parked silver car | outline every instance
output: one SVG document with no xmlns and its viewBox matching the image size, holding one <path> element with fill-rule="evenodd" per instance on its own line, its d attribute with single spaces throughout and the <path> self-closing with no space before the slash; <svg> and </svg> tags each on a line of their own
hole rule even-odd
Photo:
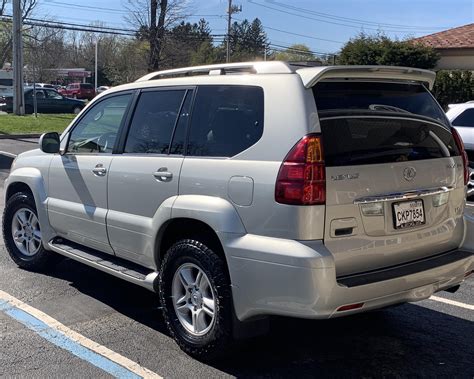
<svg viewBox="0 0 474 379">
<path fill-rule="evenodd" d="M 464 143 L 469 162 L 470 170 L 470 176 L 468 186 L 468 200 L 474 201 L 474 101 L 469 101 L 469 102 L 458 104 L 450 104 L 448 112 L 446 114 L 451 123 L 459 133 Z"/>
<path fill-rule="evenodd" d="M 428 90 L 436 77 L 432 72 L 410 68 L 357 66 L 300 67 L 281 62 L 254 62 L 189 68 L 151 73 L 134 83 L 112 88 L 91 101 L 62 134 L 44 134 L 39 149 L 19 155 L 5 184 L 4 240 L 11 257 L 21 267 L 34 270 L 46 269 L 60 254 L 158 293 L 169 332 L 185 352 L 203 359 L 217 355 L 235 338 L 265 331 L 269 315 L 322 319 L 348 315 L 400 303 L 426 299 L 438 290 L 455 290 L 474 268 L 472 219 L 463 215 L 466 195 L 467 160 L 460 137 Z"/>
</svg>

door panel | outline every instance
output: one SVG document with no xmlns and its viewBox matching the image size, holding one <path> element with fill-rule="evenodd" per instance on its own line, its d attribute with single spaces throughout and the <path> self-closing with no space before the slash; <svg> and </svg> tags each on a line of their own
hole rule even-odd
<svg viewBox="0 0 474 379">
<path fill-rule="evenodd" d="M 172 198 L 178 194 L 178 186 L 180 169 L 183 161 L 183 157 L 175 156 L 164 157 L 156 156 L 140 156 L 124 155 L 115 157 L 110 168 L 108 192 L 109 208 L 107 219 L 108 235 L 112 246 L 117 256 L 127 258 L 147 266 L 153 266 L 153 253 L 152 248 L 155 238 L 153 223 L 155 218 L 165 220 L 171 217 L 171 206 L 160 210 L 160 205 L 165 201 Z M 170 173 L 172 177 L 160 177 L 154 174 L 160 169 Z"/>
<path fill-rule="evenodd" d="M 115 157 L 110 168 L 108 191 L 109 211 L 107 217 L 107 225 L 110 242 L 117 255 L 151 268 L 155 265 L 153 248 L 156 237 L 157 224 L 170 219 L 173 200 L 178 193 L 179 176 L 183 160 L 184 137 L 188 120 L 193 91 L 185 89 L 161 90 L 154 89 L 141 92 L 138 100 L 124 149 L 124 154 Z"/>
<path fill-rule="evenodd" d="M 108 97 L 94 104 L 75 126 L 67 137 L 68 141 L 65 155 L 55 155 L 50 166 L 48 212 L 51 225 L 59 234 L 71 240 L 108 253 L 113 254 L 107 235 L 106 220 L 108 206 L 107 201 L 107 181 L 110 167 L 113 157 L 112 152 L 118 138 L 118 134 L 126 114 L 132 93 L 125 93 Z"/>
<path fill-rule="evenodd" d="M 50 167 L 49 182 L 50 194 L 48 202 L 48 211 L 51 226 L 61 235 L 70 240 L 113 254 L 112 250 L 108 241 L 106 227 L 107 199 L 107 175 L 101 175 L 93 172 L 97 165 L 101 165 L 104 169 L 108 170 L 113 157 L 109 155 L 100 156 L 96 155 L 56 155 L 53 159 Z"/>
<path fill-rule="evenodd" d="M 325 244 L 335 258 L 337 275 L 344 275 L 357 273 L 417 260 L 453 249 L 459 246 L 463 236 L 463 226 L 462 213 L 464 200 L 463 165 L 450 131 L 439 124 L 403 117 L 348 117 L 321 118 L 326 166 L 326 213 Z"/>
</svg>

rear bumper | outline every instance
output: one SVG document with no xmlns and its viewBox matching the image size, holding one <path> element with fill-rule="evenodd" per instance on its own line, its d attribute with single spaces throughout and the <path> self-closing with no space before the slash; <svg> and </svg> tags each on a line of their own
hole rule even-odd
<svg viewBox="0 0 474 379">
<path fill-rule="evenodd" d="M 467 273 L 474 269 L 474 257 L 472 252 L 457 250 L 407 265 L 393 267 L 388 270 L 366 273 L 361 275 L 336 278 L 336 272 L 332 256 L 321 241 L 301 242 L 250 235 L 238 237 L 230 235 L 221 235 L 227 257 L 231 277 L 235 311 L 238 319 L 243 320 L 266 315 L 279 315 L 304 318 L 322 319 L 352 314 L 399 303 L 417 301 L 428 298 L 435 292 L 455 286 L 463 281 Z M 337 311 L 340 307 L 356 303 L 363 303 L 362 308 L 344 311 Z"/>
</svg>

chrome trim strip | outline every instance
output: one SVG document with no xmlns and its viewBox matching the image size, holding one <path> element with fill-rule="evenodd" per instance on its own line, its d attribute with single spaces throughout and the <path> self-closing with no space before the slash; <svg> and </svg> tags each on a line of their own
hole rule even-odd
<svg viewBox="0 0 474 379">
<path fill-rule="evenodd" d="M 359 198 L 354 200 L 354 204 L 363 204 L 381 202 L 402 200 L 406 200 L 433 195 L 450 192 L 455 189 L 453 187 L 440 187 L 438 188 L 422 190 L 413 190 L 404 192 L 387 194 L 375 196 L 371 196 Z"/>
</svg>

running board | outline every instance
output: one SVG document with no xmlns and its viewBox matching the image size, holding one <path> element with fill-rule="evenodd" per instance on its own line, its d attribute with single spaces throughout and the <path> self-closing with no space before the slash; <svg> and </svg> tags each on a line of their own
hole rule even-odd
<svg viewBox="0 0 474 379">
<path fill-rule="evenodd" d="M 152 270 L 111 255 L 92 249 L 62 238 L 55 238 L 48 243 L 48 248 L 57 253 L 112 275 L 143 287 L 151 291 L 156 292 L 155 283 L 158 273 Z"/>
</svg>

